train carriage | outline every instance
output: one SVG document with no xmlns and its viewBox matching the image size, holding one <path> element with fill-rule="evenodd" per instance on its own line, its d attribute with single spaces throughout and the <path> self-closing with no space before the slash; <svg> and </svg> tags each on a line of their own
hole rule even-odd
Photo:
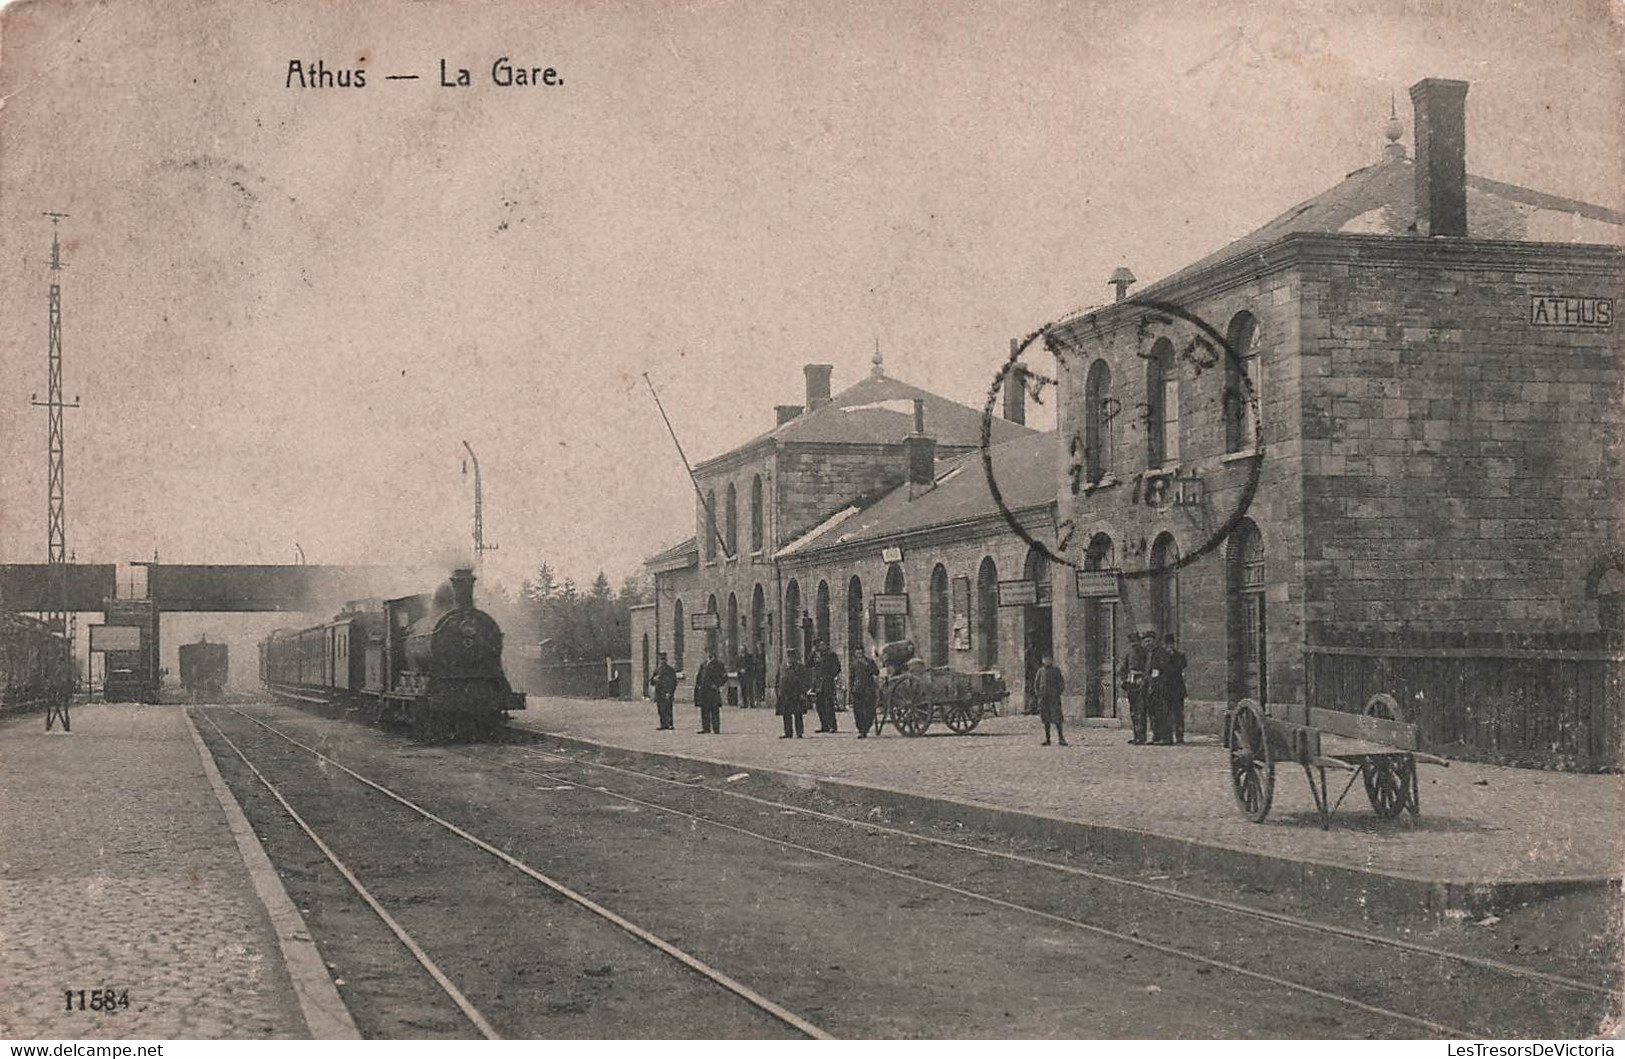
<svg viewBox="0 0 1625 1059">
<path fill-rule="evenodd" d="M 184 688 L 195 697 L 218 697 L 226 685 L 229 675 L 229 648 L 225 643 L 217 642 L 211 643 L 205 638 L 196 643 L 183 644 L 177 649 L 181 682 Z"/>
<path fill-rule="evenodd" d="M 53 631 L 45 622 L 17 613 L 0 611 L 0 710 L 31 710 L 66 701 L 73 693 L 76 680 L 70 645 L 65 637 Z"/>
</svg>

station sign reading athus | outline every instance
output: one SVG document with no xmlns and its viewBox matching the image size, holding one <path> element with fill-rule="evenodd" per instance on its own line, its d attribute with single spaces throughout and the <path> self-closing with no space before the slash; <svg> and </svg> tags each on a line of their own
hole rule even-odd
<svg viewBox="0 0 1625 1059">
<path fill-rule="evenodd" d="M 1535 295 L 1531 297 L 1530 320 L 1531 326 L 1544 326 L 1563 327 L 1568 326 L 1610 328 L 1612 323 L 1613 299 L 1597 297 L 1571 297 L 1552 295 Z"/>
</svg>

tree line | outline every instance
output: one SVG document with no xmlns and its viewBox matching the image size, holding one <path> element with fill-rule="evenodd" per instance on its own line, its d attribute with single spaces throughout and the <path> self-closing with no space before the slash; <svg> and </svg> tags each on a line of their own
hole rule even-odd
<svg viewBox="0 0 1625 1059">
<path fill-rule="evenodd" d="M 519 603 L 526 632 L 534 634 L 533 643 L 540 643 L 543 660 L 565 662 L 602 661 L 605 657 L 624 659 L 631 654 L 630 608 L 652 599 L 652 587 L 646 575 L 629 575 L 616 592 L 602 569 L 584 592 L 569 578 L 560 581 L 550 563 L 541 562 L 535 575 L 522 583 Z"/>
</svg>

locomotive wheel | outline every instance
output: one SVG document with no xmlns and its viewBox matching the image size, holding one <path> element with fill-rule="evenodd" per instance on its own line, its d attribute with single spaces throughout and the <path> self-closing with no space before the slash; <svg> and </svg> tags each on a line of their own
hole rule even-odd
<svg viewBox="0 0 1625 1059">
<path fill-rule="evenodd" d="M 929 728 L 931 721 L 931 706 L 926 700 L 926 690 L 922 681 L 910 674 L 901 678 L 892 689 L 891 710 L 894 726 L 904 736 L 920 736 Z"/>
<path fill-rule="evenodd" d="M 1233 794 L 1238 806 L 1249 821 L 1260 823 L 1267 817 L 1271 806 L 1275 781 L 1275 762 L 1268 738 L 1262 711 L 1252 700 L 1244 700 L 1235 707 L 1230 724 L 1230 769 Z"/>
<path fill-rule="evenodd" d="M 957 703 L 947 707 L 944 712 L 944 720 L 950 730 L 957 734 L 968 734 L 978 725 L 982 715 L 982 707 Z"/>
<path fill-rule="evenodd" d="M 1403 812 L 1409 801 L 1409 776 L 1405 775 L 1402 765 L 1389 758 L 1385 757 L 1372 760 L 1368 759 L 1362 766 L 1361 773 L 1373 811 L 1380 819 L 1391 819 Z"/>
</svg>

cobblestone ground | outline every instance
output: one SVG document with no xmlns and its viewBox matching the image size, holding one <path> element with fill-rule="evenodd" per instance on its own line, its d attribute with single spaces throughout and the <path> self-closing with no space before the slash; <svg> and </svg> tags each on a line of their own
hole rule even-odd
<svg viewBox="0 0 1625 1059">
<path fill-rule="evenodd" d="M 1621 777 L 1554 773 L 1457 762 L 1446 768 L 1422 765 L 1421 819 L 1375 820 L 1358 779 L 1324 833 L 1303 772 L 1296 765 L 1279 767 L 1272 813 L 1262 825 L 1245 821 L 1232 802 L 1226 756 L 1214 737 L 1198 737 L 1177 747 L 1129 746 L 1125 729 L 1072 726 L 1066 731 L 1070 747 L 1041 746 L 1042 729 L 1036 717 L 1017 715 L 985 719 L 971 736 L 930 733 L 921 738 L 856 738 L 849 713 L 841 714 L 839 735 L 812 735 L 812 714 L 806 739 L 779 741 L 779 720 L 767 710 L 723 709 L 721 736 L 697 735 L 697 710 L 679 702 L 676 732 L 657 731 L 653 703 L 532 698 L 515 721 L 540 730 L 639 749 L 834 778 L 1092 823 L 1125 827 L 1242 850 L 1442 881 L 1494 881 L 1618 877 L 1622 855 L 1621 815 L 1625 790 Z M 1334 801 L 1348 774 L 1331 773 Z"/>
<path fill-rule="evenodd" d="M 307 1033 L 275 939 L 178 707 L 99 704 L 74 709 L 72 735 L 45 734 L 42 717 L 13 718 L 0 729 L 0 1037 L 166 1039 L 301 1037 Z M 109 1014 L 65 1009 L 64 990 L 93 989 L 128 990 L 129 1006 Z"/>
</svg>

